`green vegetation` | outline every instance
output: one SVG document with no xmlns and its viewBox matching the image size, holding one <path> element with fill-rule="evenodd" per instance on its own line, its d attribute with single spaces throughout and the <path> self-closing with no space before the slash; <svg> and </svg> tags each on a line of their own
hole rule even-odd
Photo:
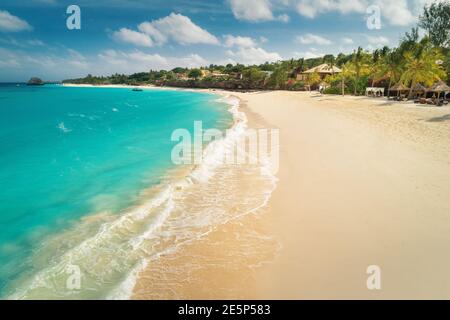
<svg viewBox="0 0 450 320">
<path fill-rule="evenodd" d="M 423 13 L 420 18 L 419 26 L 428 32 L 428 36 L 432 44 L 436 47 L 450 47 L 450 4 L 441 2 L 439 3 L 434 3 L 428 7 L 425 7 Z"/>
<path fill-rule="evenodd" d="M 410 88 L 419 83 L 427 87 L 439 80 L 450 81 L 450 2 L 441 2 L 424 7 L 418 26 L 427 32 L 421 40 L 418 27 L 404 34 L 397 48 L 390 48 L 386 47 L 370 52 L 364 50 L 360 47 L 351 54 L 326 55 L 323 57 L 311 59 L 294 59 L 259 65 L 245 66 L 241 64 L 223 66 L 214 64 L 200 68 L 190 69 L 179 67 L 169 71 L 162 70 L 137 73 L 129 76 L 116 74 L 108 77 L 97 77 L 90 75 L 81 79 L 64 80 L 68 83 L 87 83 L 96 85 L 109 84 L 122 84 L 133 85 L 146 84 L 185 87 L 212 88 L 218 88 L 236 90 L 306 90 L 310 87 L 314 89 L 324 81 L 328 86 L 324 93 L 340 94 L 344 92 L 356 95 L 364 94 L 367 87 L 371 86 L 384 87 L 389 95 L 389 88 L 399 82 Z M 330 67 L 338 67 L 343 71 L 326 75 L 315 73 L 303 74 L 305 71 L 325 63 Z"/>
<path fill-rule="evenodd" d="M 188 74 L 188 77 L 197 80 L 202 76 L 202 73 L 200 69 L 191 69 Z"/>
</svg>

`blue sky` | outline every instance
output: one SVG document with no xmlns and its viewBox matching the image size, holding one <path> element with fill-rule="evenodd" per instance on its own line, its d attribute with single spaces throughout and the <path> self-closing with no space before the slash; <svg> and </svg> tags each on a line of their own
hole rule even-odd
<svg viewBox="0 0 450 320">
<path fill-rule="evenodd" d="M 415 25 L 417 17 L 424 5 L 433 2 L 429 0 L 223 0 L 43 0 L 0 0 L 0 82 L 24 81 L 33 76 L 54 80 L 84 76 L 89 73 L 96 75 L 145 71 L 152 69 L 170 69 L 177 66 L 194 67 L 212 64 L 238 63 L 251 64 L 282 59 L 319 56 L 328 53 L 350 52 L 359 45 L 368 50 L 385 45 L 395 46 L 403 33 Z M 68 30 L 66 8 L 72 4 L 78 5 L 81 10 L 81 30 Z M 367 26 L 367 8 L 374 4 L 381 12 L 381 30 L 370 30 Z"/>
</svg>

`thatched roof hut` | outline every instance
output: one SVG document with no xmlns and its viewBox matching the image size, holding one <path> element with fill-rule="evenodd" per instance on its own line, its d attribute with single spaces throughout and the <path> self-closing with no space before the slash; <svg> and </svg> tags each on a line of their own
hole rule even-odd
<svg viewBox="0 0 450 320">
<path fill-rule="evenodd" d="M 433 86 L 428 89 L 428 91 L 435 92 L 450 92 L 450 88 L 446 83 L 442 81 L 437 81 Z"/>
<path fill-rule="evenodd" d="M 425 93 L 427 90 L 427 88 L 421 84 L 419 83 L 417 83 L 412 89 L 413 92 L 418 93 Z"/>
<path fill-rule="evenodd" d="M 298 81 L 302 81 L 307 80 L 308 76 L 312 74 L 316 73 L 320 76 L 321 80 L 325 79 L 326 76 L 342 73 L 341 69 L 335 66 L 331 66 L 325 63 L 305 71 L 298 74 L 297 75 L 297 79 Z"/>
<path fill-rule="evenodd" d="M 408 91 L 411 89 L 409 88 L 403 84 L 399 82 L 399 83 L 396 84 L 389 89 L 391 91 L 395 91 L 399 92 L 404 91 Z"/>
<path fill-rule="evenodd" d="M 410 91 L 410 88 L 409 88 L 402 83 L 400 82 L 389 88 L 388 94 L 388 98 L 392 97 L 391 96 L 391 92 L 396 92 L 396 97 L 399 98 L 404 96 L 406 91 L 407 92 Z"/>
<path fill-rule="evenodd" d="M 316 67 L 310 69 L 302 73 L 307 74 L 317 73 L 320 75 L 328 75 L 340 73 L 343 71 L 341 69 L 335 66 L 331 67 L 331 66 L 327 64 L 323 64 Z"/>
</svg>

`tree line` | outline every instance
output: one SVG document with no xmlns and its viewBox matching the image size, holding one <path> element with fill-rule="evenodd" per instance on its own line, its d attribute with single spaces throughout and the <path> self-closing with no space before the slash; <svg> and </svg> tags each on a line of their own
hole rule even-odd
<svg viewBox="0 0 450 320">
<path fill-rule="evenodd" d="M 189 69 L 180 67 L 169 70 L 152 70 L 131 75 L 117 74 L 106 77 L 101 77 L 89 75 L 85 78 L 65 80 L 66 83 L 85 83 L 97 85 L 108 84 L 117 84 L 140 85 L 145 84 L 220 88 L 225 87 L 233 87 L 243 89 L 264 89 L 301 90 L 315 86 L 324 81 L 328 86 L 325 93 L 348 93 L 357 95 L 365 92 L 366 87 L 373 86 L 380 86 L 388 88 L 397 83 L 401 83 L 412 89 L 416 84 L 421 84 L 427 87 L 439 80 L 450 81 L 450 3 L 446 1 L 425 6 L 419 20 L 418 25 L 402 36 L 397 47 L 391 48 L 385 47 L 369 52 L 360 47 L 350 54 L 341 53 L 336 56 L 330 54 L 322 57 L 309 59 L 294 59 L 248 66 L 240 64 L 217 65 L 213 64 L 200 68 Z M 341 73 L 332 74 L 323 79 L 318 74 L 312 73 L 306 79 L 298 80 L 297 75 L 323 63 L 343 69 Z M 420 37 L 420 29 L 425 31 L 425 35 Z"/>
</svg>

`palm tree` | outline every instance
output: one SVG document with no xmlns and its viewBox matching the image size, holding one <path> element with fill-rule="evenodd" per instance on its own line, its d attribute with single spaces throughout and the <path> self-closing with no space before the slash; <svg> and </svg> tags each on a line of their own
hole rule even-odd
<svg viewBox="0 0 450 320">
<path fill-rule="evenodd" d="M 372 54 L 372 62 L 370 68 L 370 72 L 372 79 L 371 87 L 375 87 L 374 86 L 376 79 L 376 75 L 378 71 L 379 67 L 381 52 L 379 49 L 376 49 Z"/>
<path fill-rule="evenodd" d="M 344 69 L 342 76 L 345 78 L 353 79 L 354 85 L 354 95 L 357 95 L 357 90 L 360 79 L 362 74 L 368 74 L 368 66 L 366 62 L 366 56 L 363 51 L 363 50 L 360 46 L 357 51 L 354 52 L 350 61 L 345 64 Z"/>
<path fill-rule="evenodd" d="M 390 93 L 390 88 L 392 87 L 393 83 L 399 80 L 403 71 L 402 58 L 397 50 L 390 51 L 392 52 L 387 52 L 381 60 L 376 75 L 375 73 L 375 78 L 380 79 L 385 77 L 389 77 L 388 97 Z"/>
<path fill-rule="evenodd" d="M 418 56 L 414 55 L 411 51 L 404 54 L 405 62 L 405 71 L 403 74 L 401 79 L 403 83 L 410 83 L 411 87 L 409 97 L 412 97 L 413 89 L 417 83 L 422 83 L 428 86 L 436 81 L 445 78 L 445 72 L 442 67 L 442 66 L 437 63 L 438 60 L 443 60 L 443 56 L 438 49 L 423 49 Z"/>
<path fill-rule="evenodd" d="M 327 63 L 328 63 L 331 69 L 332 73 L 333 77 L 335 73 L 334 70 L 334 69 L 336 62 L 336 57 L 335 59 L 334 55 L 331 55 L 328 59 Z"/>
<path fill-rule="evenodd" d="M 362 66 L 363 60 L 363 49 L 360 47 L 359 46 L 357 50 L 354 54 L 353 57 L 352 62 L 354 69 L 355 82 L 354 89 L 354 95 L 357 95 L 357 85 L 359 82 L 360 77 L 361 73 Z"/>
</svg>

